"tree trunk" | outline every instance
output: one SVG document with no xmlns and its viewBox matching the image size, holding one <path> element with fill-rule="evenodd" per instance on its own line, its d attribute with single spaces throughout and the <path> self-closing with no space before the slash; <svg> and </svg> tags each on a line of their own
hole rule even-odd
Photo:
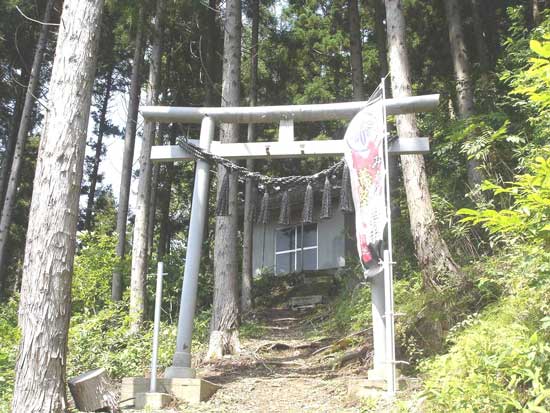
<svg viewBox="0 0 550 413">
<path fill-rule="evenodd" d="M 218 5 L 218 0 L 209 0 L 209 5 L 206 13 L 206 26 L 207 32 L 205 52 L 206 52 L 206 65 L 205 70 L 207 71 L 206 76 L 207 86 L 206 90 L 205 101 L 207 106 L 215 106 L 219 105 L 219 93 L 216 89 L 216 82 L 218 78 L 216 67 L 216 47 L 218 40 L 218 28 L 216 22 L 216 12 Z"/>
<path fill-rule="evenodd" d="M 150 202 L 148 219 L 147 230 L 147 254 L 150 258 L 153 250 L 154 238 L 154 233 L 156 213 L 159 180 L 160 164 L 156 163 L 152 166 L 151 185 Z"/>
<path fill-rule="evenodd" d="M 101 160 L 102 148 L 103 144 L 102 142 L 107 123 L 107 118 L 108 106 L 111 95 L 113 84 L 114 67 L 112 67 L 107 75 L 107 80 L 105 88 L 105 93 L 101 108 L 98 128 L 97 139 L 95 150 L 94 161 L 90 177 L 90 184 L 85 219 L 85 229 L 90 231 L 92 227 L 92 214 L 94 206 L 96 187 L 97 185 L 99 165 Z"/>
<path fill-rule="evenodd" d="M 140 157 L 140 170 L 133 239 L 130 296 L 130 316 L 131 320 L 130 330 L 133 334 L 138 331 L 144 319 L 145 299 L 145 287 L 148 259 L 148 225 L 152 167 L 150 159 L 151 148 L 155 133 L 156 126 L 155 122 L 146 122 L 144 126 Z M 153 32 L 153 38 L 146 105 L 157 105 L 160 76 L 162 20 L 164 9 L 165 0 L 157 0 L 156 14 Z"/>
<path fill-rule="evenodd" d="M 542 21 L 542 12 L 541 7 L 539 3 L 539 0 L 531 0 L 531 14 L 532 20 L 534 27 L 538 26 Z"/>
<path fill-rule="evenodd" d="M 348 0 L 348 12 L 350 36 L 351 73 L 352 77 L 353 101 L 360 101 L 365 98 L 364 93 L 363 64 L 361 38 L 361 30 L 359 10 L 357 0 Z"/>
<path fill-rule="evenodd" d="M 15 203 L 17 191 L 27 138 L 31 125 L 31 120 L 36 93 L 38 86 L 44 53 L 50 28 L 44 24 L 41 29 L 36 48 L 26 94 L 17 136 L 13 153 L 13 157 L 0 220 L 0 291 L 4 291 L 7 271 L 6 249 L 12 217 L 13 209 Z M 45 23 L 50 21 L 54 3 L 54 0 L 48 0 L 43 19 Z"/>
<path fill-rule="evenodd" d="M 238 221 L 237 200 L 237 183 L 236 176 L 231 176 L 229 190 L 229 216 L 218 216 L 216 222 L 214 257 L 214 300 L 208 358 L 216 358 L 222 355 L 239 351 L 238 329 L 239 317 L 237 270 L 237 225 Z M 222 106 L 238 106 L 240 97 L 241 28 L 241 0 L 227 0 L 226 4 L 225 17 L 222 101 Z M 225 143 L 237 142 L 239 135 L 239 124 L 222 124 L 220 130 L 220 142 Z M 218 188 L 220 188 L 224 178 L 225 170 L 221 165 L 218 169 Z"/>
<path fill-rule="evenodd" d="M 254 208 L 253 201 L 253 182 L 247 178 L 245 186 L 245 197 L 243 235 L 243 252 L 241 290 L 241 310 L 243 314 L 249 312 L 253 307 L 252 298 L 253 270 L 252 262 L 253 244 L 253 223 L 248 219 L 251 209 Z M 260 19 L 259 0 L 253 0 L 250 2 L 252 21 L 251 41 L 250 80 L 249 102 L 250 106 L 256 106 L 258 90 L 257 83 L 258 65 L 259 19 Z M 247 138 L 247 142 L 255 142 L 255 124 L 248 124 Z M 251 159 L 247 161 L 246 166 L 249 170 L 253 170 L 255 162 Z"/>
<path fill-rule="evenodd" d="M 89 371 L 71 379 L 67 383 L 75 402 L 75 406 L 79 411 L 88 412 L 94 412 L 100 410 L 107 410 L 112 412 L 119 411 L 118 406 L 118 398 L 109 379 L 107 372 L 104 368 Z"/>
<path fill-rule="evenodd" d="M 437 288 L 441 283 L 441 277 L 448 276 L 456 278 L 461 278 L 460 269 L 453 260 L 446 244 L 442 238 L 437 227 L 429 190 L 424 160 L 422 155 L 402 155 L 401 159 L 403 175 L 410 217 L 410 222 L 417 258 L 422 269 L 425 286 L 433 288 Z M 405 41 L 405 22 L 401 0 L 385 0 L 387 21 L 388 44 L 390 63 L 392 90 L 394 98 L 411 96 L 412 92 L 410 74 L 410 70 Z M 399 138 L 409 138 L 418 136 L 416 118 L 414 114 L 396 116 Z"/>
<path fill-rule="evenodd" d="M 385 18 L 385 10 L 383 0 L 372 0 L 374 10 L 375 22 L 375 35 L 378 52 L 379 59 L 380 75 L 381 78 L 385 77 L 388 73 L 388 60 L 387 56 L 386 35 L 386 25 L 384 24 Z"/>
<path fill-rule="evenodd" d="M 473 27 L 479 65 L 481 73 L 484 74 L 489 70 L 490 65 L 490 61 L 486 38 L 486 27 L 482 16 L 480 0 L 472 0 L 472 9 Z"/>
<path fill-rule="evenodd" d="M 78 207 L 93 83 L 96 67 L 97 43 L 100 33 L 100 23 L 103 6 L 103 0 L 65 0 L 63 8 L 49 90 L 49 101 L 38 155 L 30 213 L 23 269 L 21 299 L 19 309 L 19 325 L 21 329 L 21 338 L 16 367 L 15 387 L 12 408 L 12 412 L 64 412 L 66 408 L 65 390 L 67 339 L 70 315 L 71 287 L 78 215 Z"/>
<path fill-rule="evenodd" d="M 122 264 L 126 251 L 126 230 L 130 191 L 136 132 L 138 111 L 141 90 L 140 69 L 143 59 L 143 28 L 145 25 L 144 12 L 144 8 L 140 6 L 138 22 L 136 29 L 135 48 L 134 53 L 129 96 L 128 111 L 125 131 L 123 160 L 119 196 L 119 204 L 117 214 L 117 240 L 116 253 L 120 263 L 113 269 L 112 284 L 112 300 L 117 301 L 121 300 L 123 287 L 122 282 Z"/>
<path fill-rule="evenodd" d="M 170 206 L 172 186 L 175 171 L 175 167 L 173 161 L 165 165 L 164 173 L 165 177 L 163 181 L 164 183 L 160 196 L 161 201 L 160 210 L 160 217 L 159 240 L 157 252 L 159 262 L 169 250 L 167 247 L 170 241 L 169 233 L 170 215 Z M 171 127 L 169 135 L 170 137 L 169 141 L 170 145 L 175 145 L 177 136 L 175 127 Z"/>
<path fill-rule="evenodd" d="M 21 93 L 17 93 L 13 117 L 12 126 L 6 142 L 6 150 L 2 162 L 2 170 L 0 176 L 0 205 L 4 205 L 5 195 L 7 185 L 11 171 L 19 127 L 21 121 L 24 105 L 24 101 L 26 96 Z M 22 71 L 26 79 L 22 79 L 22 83 L 28 84 L 30 74 L 26 71 Z"/>
<path fill-rule="evenodd" d="M 474 114 L 474 96 L 468 56 L 464 39 L 464 35 L 462 27 L 458 0 L 445 0 L 445 10 L 448 23 L 450 47 L 455 72 L 458 108 L 458 114 L 461 119 L 468 118 Z M 467 168 L 468 184 L 472 189 L 480 185 L 483 179 L 482 175 L 479 169 L 480 165 L 479 161 L 475 159 L 469 159 L 467 162 Z"/>
</svg>

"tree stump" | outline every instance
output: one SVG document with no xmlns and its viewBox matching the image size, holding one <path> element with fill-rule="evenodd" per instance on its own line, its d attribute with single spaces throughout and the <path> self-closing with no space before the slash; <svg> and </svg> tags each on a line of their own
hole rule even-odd
<svg viewBox="0 0 550 413">
<path fill-rule="evenodd" d="M 84 412 L 94 412 L 99 410 L 115 412 L 119 410 L 117 396 L 113 391 L 107 374 L 104 368 L 92 370 L 73 378 L 68 381 L 68 385 L 77 409 Z"/>
</svg>

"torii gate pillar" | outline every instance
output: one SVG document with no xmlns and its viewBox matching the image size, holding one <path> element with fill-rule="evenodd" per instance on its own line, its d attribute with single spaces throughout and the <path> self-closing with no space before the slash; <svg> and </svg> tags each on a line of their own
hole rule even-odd
<svg viewBox="0 0 550 413">
<path fill-rule="evenodd" d="M 165 371 L 165 378 L 195 378 L 195 371 L 191 366 L 191 350 L 193 321 L 195 312 L 201 251 L 203 242 L 206 216 L 208 209 L 209 165 L 206 161 L 198 160 L 196 167 L 190 222 L 182 290 L 181 295 L 176 344 L 176 348 L 172 366 Z M 199 146 L 205 150 L 209 150 L 215 131 L 215 121 L 207 116 L 202 119 Z"/>
</svg>

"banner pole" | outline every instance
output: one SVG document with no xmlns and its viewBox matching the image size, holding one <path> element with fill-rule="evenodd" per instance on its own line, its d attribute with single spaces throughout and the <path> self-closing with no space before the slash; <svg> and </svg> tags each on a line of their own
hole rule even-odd
<svg viewBox="0 0 550 413">
<path fill-rule="evenodd" d="M 385 101 L 386 100 L 385 87 L 386 78 L 382 78 L 380 83 L 383 105 L 382 105 L 384 124 L 384 151 L 386 198 L 387 230 L 387 249 L 384 253 L 384 261 L 385 313 L 386 341 L 386 363 L 387 391 L 389 395 L 394 395 L 396 391 L 396 372 L 395 349 L 394 318 L 393 287 L 393 259 L 392 236 L 391 200 L 390 191 L 390 173 L 388 145 L 388 138 Z"/>
</svg>

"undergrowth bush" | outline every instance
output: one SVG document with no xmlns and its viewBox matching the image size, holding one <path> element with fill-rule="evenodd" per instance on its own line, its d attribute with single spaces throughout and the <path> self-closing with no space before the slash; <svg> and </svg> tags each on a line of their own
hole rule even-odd
<svg viewBox="0 0 550 413">
<path fill-rule="evenodd" d="M 425 379 L 425 391 L 431 411 L 446 412 L 513 412 L 517 411 L 547 412 L 550 408 L 550 256 L 534 246 L 524 255 L 516 253 L 508 254 L 493 262 L 512 262 L 516 265 L 509 266 L 500 281 L 504 297 L 490 305 L 478 315 L 474 314 L 455 326 L 448 338 L 451 347 L 448 353 L 426 361 L 421 366 Z"/>
<path fill-rule="evenodd" d="M 14 369 L 16 358 L 17 349 L 19 337 L 19 330 L 17 327 L 17 310 L 18 302 L 15 298 L 0 306 L 0 412 L 9 411 L 10 400 L 11 401 L 14 378 Z"/>
<path fill-rule="evenodd" d="M 72 318 L 69 336 L 68 377 L 76 375 L 88 370 L 103 367 L 109 372 L 110 376 L 116 379 L 128 376 L 142 375 L 149 370 L 152 350 L 152 342 L 153 328 L 152 323 L 146 323 L 143 329 L 137 334 L 129 334 L 130 321 L 126 304 L 117 305 L 113 304 L 93 315 L 77 315 Z M 159 369 L 163 369 L 171 365 L 177 334 L 176 325 L 162 322 L 160 330 L 158 358 Z M 195 320 L 194 339 L 193 345 L 197 351 L 207 339 L 210 310 L 198 314 Z"/>
</svg>

